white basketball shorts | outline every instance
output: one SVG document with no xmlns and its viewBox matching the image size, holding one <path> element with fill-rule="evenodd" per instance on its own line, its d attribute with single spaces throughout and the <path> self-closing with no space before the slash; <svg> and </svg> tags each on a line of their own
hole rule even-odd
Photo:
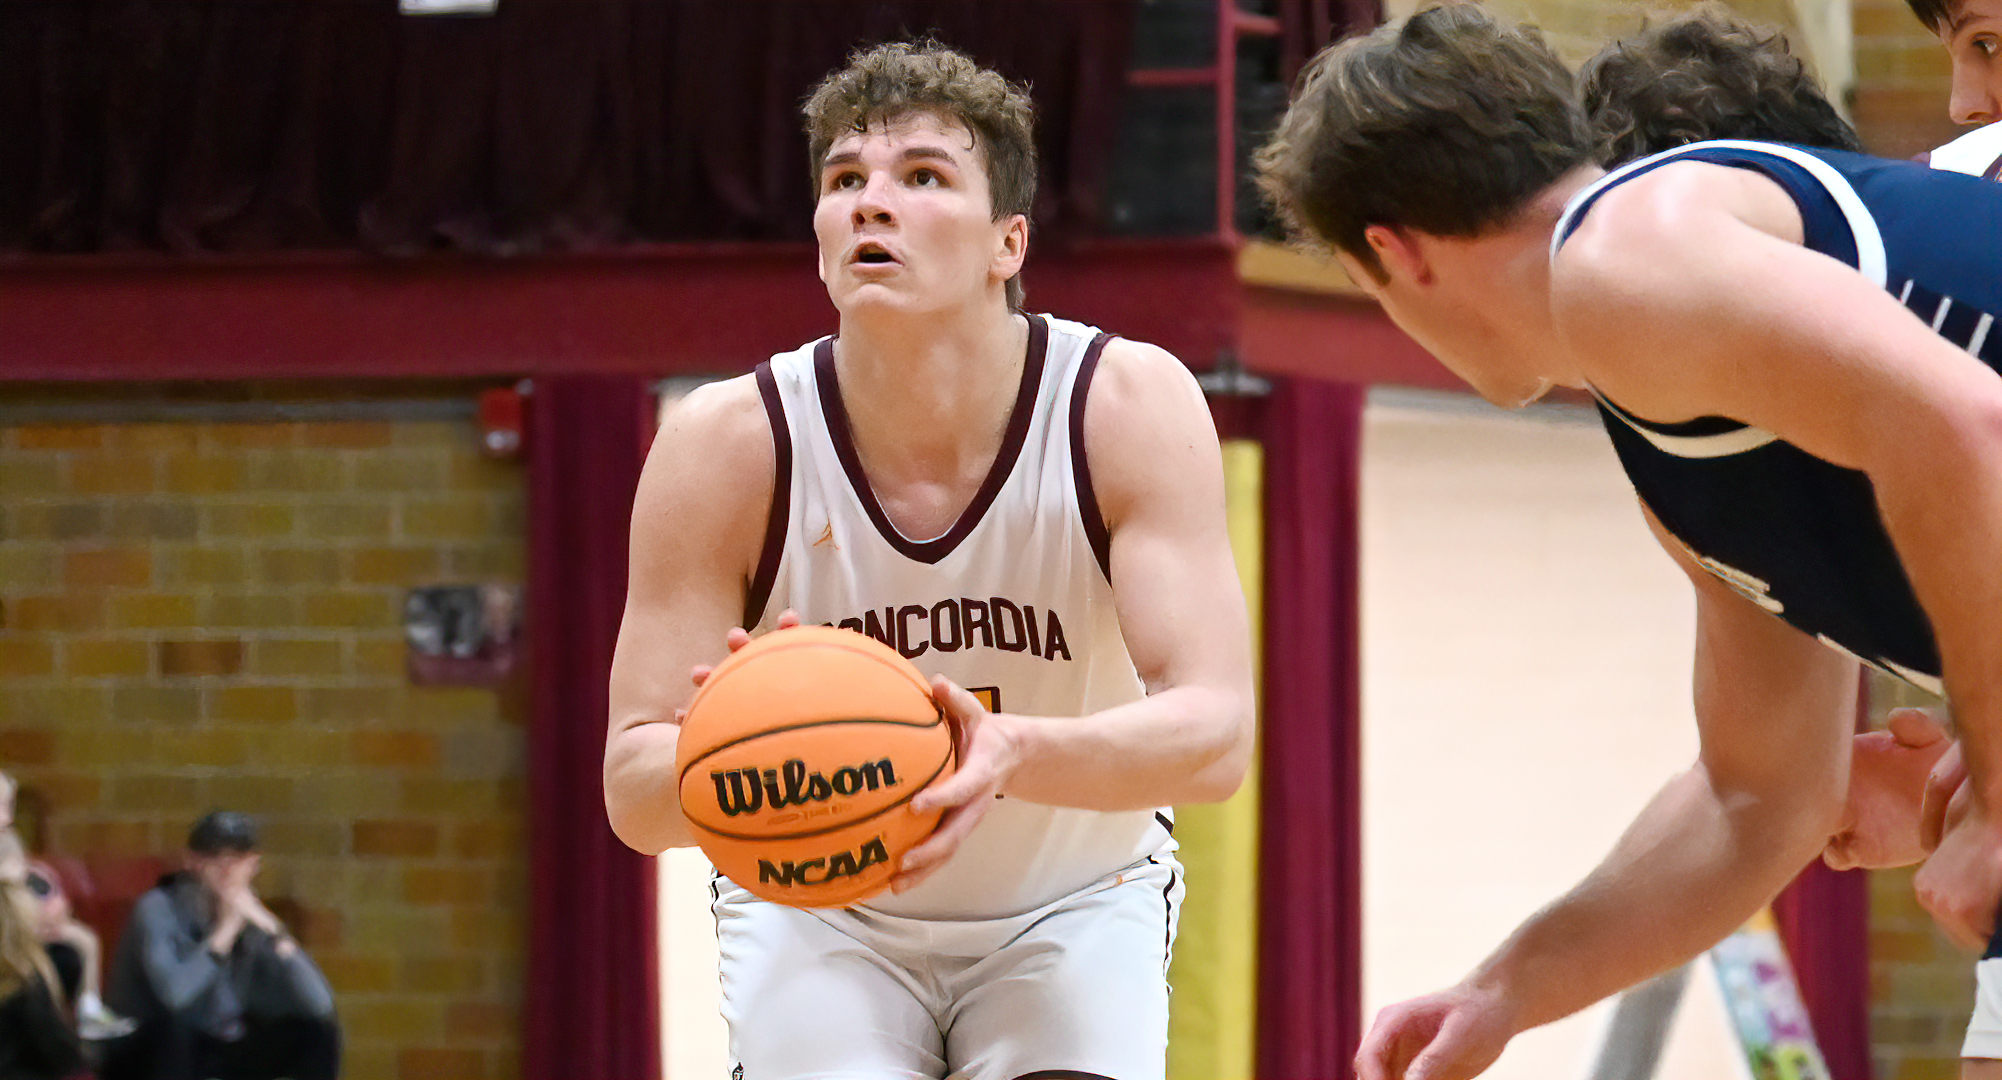
<svg viewBox="0 0 2002 1080">
<path fill-rule="evenodd" d="M 1182 869 L 1170 853 L 1159 853 L 1043 907 L 1004 919 L 957 921 L 898 918 L 865 908 L 801 910 L 758 900 L 724 877 L 715 880 L 721 983 L 735 1080 L 1164 1080 L 1168 1010 L 1166 974 L 1183 893 Z"/>
</svg>

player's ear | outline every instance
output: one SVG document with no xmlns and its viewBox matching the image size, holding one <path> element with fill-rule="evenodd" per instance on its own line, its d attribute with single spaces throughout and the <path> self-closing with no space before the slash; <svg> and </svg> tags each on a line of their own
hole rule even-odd
<svg viewBox="0 0 2002 1080">
<path fill-rule="evenodd" d="M 1390 276 L 1425 285 L 1432 284 L 1432 272 L 1422 240 L 1413 232 L 1399 226 L 1371 225 L 1365 228 L 1364 236 L 1378 262 Z"/>
<path fill-rule="evenodd" d="M 999 230 L 992 272 L 1002 280 L 1011 279 L 1019 273 L 1025 260 L 1029 228 L 1026 214 L 1011 214 L 996 223 Z"/>
</svg>

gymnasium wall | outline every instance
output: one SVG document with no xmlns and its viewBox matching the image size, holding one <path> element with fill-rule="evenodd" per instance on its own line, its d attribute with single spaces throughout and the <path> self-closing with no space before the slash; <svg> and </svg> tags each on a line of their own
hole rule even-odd
<svg viewBox="0 0 2002 1080">
<path fill-rule="evenodd" d="M 0 762 L 46 803 L 49 848 L 76 856 L 178 853 L 193 818 L 214 807 L 253 812 L 265 825 L 260 894 L 297 905 L 300 936 L 336 988 L 351 1077 L 493 1079 L 517 1077 L 526 905 L 522 707 L 519 675 L 505 688 L 422 688 L 407 683 L 401 613 L 406 588 L 431 582 L 522 582 L 524 485 L 521 468 L 480 458 L 471 422 L 106 423 L 0 426 Z"/>
</svg>

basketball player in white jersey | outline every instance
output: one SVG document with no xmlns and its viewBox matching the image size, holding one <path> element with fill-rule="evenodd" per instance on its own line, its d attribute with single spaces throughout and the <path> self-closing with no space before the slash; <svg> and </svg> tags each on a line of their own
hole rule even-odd
<svg viewBox="0 0 2002 1080">
<path fill-rule="evenodd" d="M 1035 173 L 1027 94 L 957 53 L 928 42 L 868 49 L 820 85 L 805 107 L 816 186 L 819 270 L 839 315 L 839 332 L 688 397 L 662 425 L 635 504 L 629 598 L 612 673 L 606 785 L 610 823 L 625 842 L 647 854 L 694 842 L 674 798 L 676 713 L 691 698 L 690 673 L 745 636 L 797 618 L 853 628 L 891 644 L 926 671 L 955 728 L 961 767 L 913 802 L 946 813 L 932 836 L 906 855 L 892 891 L 847 910 L 800 910 L 759 901 L 725 878 L 715 883 L 725 1009 L 738 1078 L 1162 1078 L 1165 1068 L 1168 960 L 1181 890 L 1169 805 L 1225 799 L 1239 786 L 1251 755 L 1253 702 L 1246 612 L 1227 545 L 1219 448 L 1202 396 L 1184 367 L 1160 349 L 1017 308 Z"/>
<path fill-rule="evenodd" d="M 1933 167 L 1995 179 L 2002 178 L 2002 76 L 2002 0 L 1906 0 L 1916 16 L 1937 35 L 1948 52 L 1952 67 L 1952 90 L 1949 107 L 1954 123 L 1983 126 L 1931 152 L 1928 158 Z"/>
</svg>

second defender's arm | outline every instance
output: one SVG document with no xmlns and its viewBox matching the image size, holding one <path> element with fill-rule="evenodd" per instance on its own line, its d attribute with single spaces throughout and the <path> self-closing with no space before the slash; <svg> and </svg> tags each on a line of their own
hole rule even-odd
<svg viewBox="0 0 2002 1080">
<path fill-rule="evenodd" d="M 1702 746 L 1697 763 L 1664 786 L 1588 878 L 1531 918 L 1456 988 L 1384 1010 L 1358 1056 L 1363 1079 L 1472 1076 L 1492 1061 L 1512 1035 L 1558 1019 L 1699 954 L 1752 916 L 1818 853 L 1841 814 L 1858 682 L 1856 664 L 1765 613 L 1692 563 L 1672 538 L 1661 537 L 1694 582 L 1698 599 L 1695 695 Z"/>
</svg>

